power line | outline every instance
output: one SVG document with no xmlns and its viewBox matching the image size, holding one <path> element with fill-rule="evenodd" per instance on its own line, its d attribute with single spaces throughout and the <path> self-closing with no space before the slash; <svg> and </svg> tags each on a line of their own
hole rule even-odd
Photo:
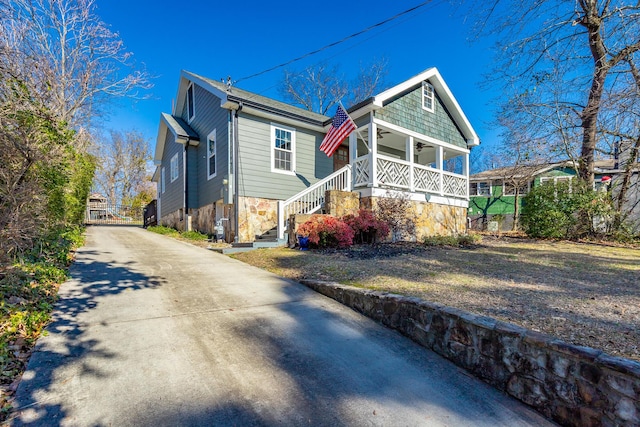
<svg viewBox="0 0 640 427">
<path fill-rule="evenodd" d="M 380 22 L 370 26 L 362 30 L 348 36 L 338 41 L 329 44 L 325 46 L 296 58 L 257 73 L 236 80 L 235 83 L 253 78 L 286 66 L 290 64 L 301 60 L 308 57 L 345 42 L 346 41 L 372 30 L 394 20 L 402 16 L 412 12 L 426 5 L 432 1 L 428 0 L 420 4 L 397 14 Z"/>
</svg>

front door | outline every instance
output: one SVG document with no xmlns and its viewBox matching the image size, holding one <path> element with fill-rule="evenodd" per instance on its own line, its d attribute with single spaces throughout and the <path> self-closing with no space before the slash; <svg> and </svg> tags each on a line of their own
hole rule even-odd
<svg viewBox="0 0 640 427">
<path fill-rule="evenodd" d="M 349 148 L 345 146 L 339 146 L 333 155 L 334 171 L 336 171 L 347 165 L 349 162 Z"/>
</svg>

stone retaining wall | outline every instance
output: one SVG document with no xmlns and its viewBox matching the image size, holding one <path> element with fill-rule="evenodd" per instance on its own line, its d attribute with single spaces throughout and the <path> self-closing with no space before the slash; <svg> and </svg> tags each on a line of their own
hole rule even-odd
<svg viewBox="0 0 640 427">
<path fill-rule="evenodd" d="M 598 350 L 568 344 L 558 339 L 490 318 L 410 297 L 372 291 L 332 283 L 304 280 L 305 285 L 354 309 L 398 331 L 471 372 L 478 377 L 533 407 L 546 416 L 566 426 L 640 426 L 640 363 L 631 360 L 610 356 Z"/>
</svg>

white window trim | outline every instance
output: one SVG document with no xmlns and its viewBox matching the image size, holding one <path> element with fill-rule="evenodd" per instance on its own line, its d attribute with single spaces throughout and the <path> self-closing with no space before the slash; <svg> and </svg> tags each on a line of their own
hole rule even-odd
<svg viewBox="0 0 640 427">
<path fill-rule="evenodd" d="M 476 190 L 475 194 L 470 194 L 471 196 L 490 197 L 492 196 L 493 192 L 493 186 L 491 181 L 476 181 L 472 183 L 477 185 L 476 186 Z M 489 195 L 481 194 L 479 193 L 480 184 L 488 184 L 489 191 Z"/>
<path fill-rule="evenodd" d="M 510 194 L 506 192 L 507 188 L 506 182 L 503 181 L 502 195 L 507 196 L 515 196 L 515 190 L 515 186 L 511 187 L 514 189 L 513 193 Z M 521 196 L 527 195 L 530 191 L 531 187 L 531 182 L 527 182 L 526 184 L 526 189 L 524 193 L 519 191 L 518 195 Z M 520 186 L 521 188 L 525 186 Z"/>
<path fill-rule="evenodd" d="M 208 134 L 207 139 L 207 172 L 208 180 L 212 179 L 212 178 L 216 177 L 218 168 L 217 167 L 217 147 L 216 128 L 210 133 Z M 212 154 L 210 151 L 210 142 L 212 139 L 214 142 L 214 149 L 213 153 L 214 161 L 214 173 L 212 174 L 210 170 L 210 161 Z"/>
<path fill-rule="evenodd" d="M 421 102 L 422 108 L 426 111 L 433 113 L 435 110 L 435 90 L 433 86 L 429 83 L 427 81 L 423 81 L 422 83 Z M 426 107 L 425 104 L 425 98 L 427 98 L 425 91 L 426 87 L 429 87 L 431 90 L 431 97 L 430 95 L 431 103 L 431 108 Z"/>
<path fill-rule="evenodd" d="M 165 175 L 166 177 L 166 171 L 165 167 L 162 167 L 161 172 L 161 194 L 165 193 L 166 184 L 166 180 Z"/>
<path fill-rule="evenodd" d="M 286 126 L 274 123 L 271 123 L 270 130 L 271 137 L 270 138 L 270 154 L 271 172 L 276 173 L 288 175 L 296 175 L 296 129 L 291 127 Z M 289 171 L 275 168 L 275 138 L 275 129 L 280 129 L 291 132 L 291 170 Z"/>
<path fill-rule="evenodd" d="M 179 164 L 178 153 L 177 153 L 171 158 L 170 165 L 170 182 L 172 183 L 178 179 L 179 175 Z M 174 169 L 174 165 L 175 163 L 175 167 Z"/>
<path fill-rule="evenodd" d="M 550 181 L 552 181 L 555 186 L 560 181 L 567 181 L 571 182 L 574 178 L 574 176 L 572 175 L 564 175 L 560 176 L 546 177 L 541 177 L 540 180 L 540 185 L 541 185 Z"/>
<path fill-rule="evenodd" d="M 196 115 L 195 100 L 195 87 L 192 81 L 187 88 L 186 96 L 187 118 L 187 122 L 190 123 L 192 122 Z M 189 112 L 189 93 L 191 90 L 191 100 L 193 113 L 190 117 Z"/>
</svg>

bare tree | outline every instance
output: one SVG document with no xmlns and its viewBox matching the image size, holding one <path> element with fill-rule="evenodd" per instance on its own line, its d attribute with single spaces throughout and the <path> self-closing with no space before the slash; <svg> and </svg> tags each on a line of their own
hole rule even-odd
<svg viewBox="0 0 640 427">
<path fill-rule="evenodd" d="M 381 197 L 376 200 L 374 210 L 378 219 L 384 222 L 389 226 L 391 233 L 392 241 L 407 240 L 415 239 L 416 223 L 416 215 L 411 201 L 408 195 L 402 193 L 392 192 L 388 191 L 385 197 Z"/>
<path fill-rule="evenodd" d="M 350 94 L 347 99 L 347 103 L 350 105 L 354 105 L 369 98 L 384 87 L 388 68 L 388 61 L 385 57 L 372 62 L 371 64 L 361 65 L 358 76 L 355 79 L 350 86 Z"/>
<path fill-rule="evenodd" d="M 98 113 L 102 113 L 107 100 L 114 96 L 140 96 L 140 90 L 151 88 L 149 73 L 133 68 L 132 54 L 126 51 L 118 34 L 111 31 L 95 12 L 96 0 L 0 0 L 0 43 L 5 49 L 20 53 L 11 59 L 14 71 L 19 73 L 24 84 L 62 121 L 75 128 L 88 126 Z"/>
<path fill-rule="evenodd" d="M 543 0 L 529 3 L 511 0 L 496 0 L 480 3 L 480 34 L 492 33 L 501 35 L 498 45 L 499 55 L 491 74 L 495 81 L 506 82 L 510 97 L 537 92 L 539 112 L 536 116 L 538 127 L 546 128 L 549 120 L 563 123 L 552 136 L 560 137 L 560 143 L 578 144 L 577 156 L 579 176 L 589 184 L 593 184 L 595 154 L 600 141 L 599 122 L 602 107 L 608 88 L 623 83 L 618 77 L 624 70 L 625 61 L 637 59 L 640 48 L 640 4 L 634 1 L 592 0 L 579 0 L 572 2 L 557 0 Z"/>
<path fill-rule="evenodd" d="M 369 97 L 383 86 L 387 67 L 387 61 L 383 59 L 374 62 L 371 66 L 363 66 L 355 80 L 349 83 L 340 71 L 338 66 L 331 66 L 326 63 L 321 63 L 310 66 L 299 72 L 285 70 L 280 90 L 284 99 L 305 109 L 326 115 L 330 109 L 343 100 L 352 105 Z"/>
<path fill-rule="evenodd" d="M 102 141 L 99 145 L 99 153 L 95 154 L 99 160 L 94 187 L 106 196 L 112 204 L 131 204 L 140 191 L 146 191 L 145 184 L 148 179 L 148 164 L 151 159 L 151 155 L 148 146 L 148 142 L 139 131 L 132 130 L 127 132 L 111 131 L 109 139 Z"/>
<path fill-rule="evenodd" d="M 614 180 L 611 192 L 616 212 L 616 217 L 613 225 L 616 230 L 629 218 L 640 202 L 639 177 L 640 173 L 638 160 L 640 155 L 640 73 L 633 59 L 627 61 L 629 73 L 623 73 L 619 78 L 629 80 L 628 85 L 614 87 L 607 94 L 603 109 L 605 113 L 600 121 L 603 137 L 607 143 L 605 154 L 614 158 L 614 169 L 619 170 L 621 174 Z M 610 108 L 611 104 L 615 104 L 615 108 Z M 633 220 L 638 222 L 639 217 Z"/>
<path fill-rule="evenodd" d="M 148 73 L 132 69 L 131 54 L 125 51 L 121 40 L 95 15 L 95 0 L 0 0 L 0 257 L 12 256 L 29 247 L 42 235 L 59 227 L 81 222 L 95 167 L 92 156 L 86 152 L 92 141 L 89 130 L 97 112 L 104 112 L 106 99 L 113 96 L 138 96 L 137 90 L 150 87 Z"/>
</svg>

